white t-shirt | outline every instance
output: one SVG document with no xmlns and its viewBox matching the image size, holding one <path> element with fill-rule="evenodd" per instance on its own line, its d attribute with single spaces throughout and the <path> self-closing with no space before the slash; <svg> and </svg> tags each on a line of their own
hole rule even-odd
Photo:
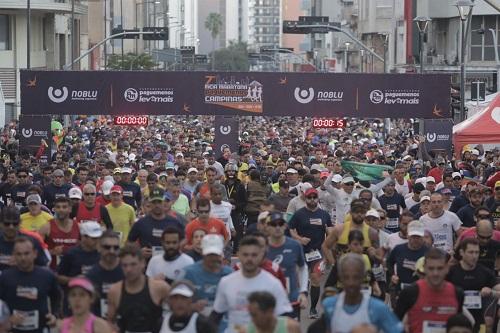
<svg viewBox="0 0 500 333">
<path fill-rule="evenodd" d="M 410 192 L 408 180 L 404 179 L 403 183 L 402 185 L 397 182 L 399 181 L 395 181 L 395 190 L 404 197 L 405 196 Z"/>
<path fill-rule="evenodd" d="M 228 275 L 222 278 L 219 283 L 214 304 L 214 310 L 218 313 L 228 313 L 228 326 L 224 333 L 234 333 L 238 332 L 237 328 L 241 327 L 245 327 L 252 321 L 248 312 L 248 303 L 247 298 L 249 294 L 255 291 L 269 291 L 276 299 L 275 315 L 279 315 L 291 312 L 292 308 L 285 290 L 279 280 L 266 271 L 261 270 L 259 274 L 252 278 L 246 278 L 240 270 Z"/>
<path fill-rule="evenodd" d="M 157 255 L 152 257 L 149 263 L 145 274 L 149 277 L 154 277 L 162 273 L 167 279 L 174 280 L 180 279 L 182 275 L 182 271 L 185 267 L 194 263 L 194 261 L 188 254 L 181 253 L 179 257 L 172 261 L 166 261 L 162 255 Z"/>
<path fill-rule="evenodd" d="M 413 195 L 409 196 L 409 197 L 405 199 L 405 203 L 408 210 L 412 208 L 414 206 L 418 204 L 420 202 L 418 202 L 413 199 Z"/>
<path fill-rule="evenodd" d="M 398 245 L 401 244 L 407 243 L 409 241 L 406 239 L 404 239 L 400 237 L 400 233 L 398 232 L 396 233 L 390 234 L 387 239 L 386 243 L 380 243 L 386 248 L 391 250 Z"/>
<path fill-rule="evenodd" d="M 232 206 L 229 202 L 223 201 L 222 200 L 221 204 L 216 204 L 211 201 L 210 203 L 211 207 L 210 214 L 211 217 L 217 218 L 223 221 L 230 236 L 231 234 L 231 230 L 234 230 L 234 227 L 233 222 L 231 216 Z"/>
<path fill-rule="evenodd" d="M 419 220 L 424 223 L 425 229 L 430 231 L 432 233 L 434 240 L 434 247 L 441 249 L 449 253 L 453 248 L 453 236 L 454 232 L 458 231 L 462 224 L 462 223 L 455 213 L 448 211 L 444 211 L 440 217 L 436 218 L 431 218 L 428 213 L 424 215 Z"/>
</svg>

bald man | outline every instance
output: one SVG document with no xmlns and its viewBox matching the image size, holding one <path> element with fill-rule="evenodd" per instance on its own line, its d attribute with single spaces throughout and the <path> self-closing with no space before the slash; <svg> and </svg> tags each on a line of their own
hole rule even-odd
<svg viewBox="0 0 500 333">
<path fill-rule="evenodd" d="M 327 332 L 331 333 L 342 332 L 350 332 L 361 325 L 367 324 L 375 327 L 379 330 L 388 333 L 399 333 L 403 332 L 403 326 L 392 311 L 380 300 L 372 297 L 368 294 L 362 293 L 361 288 L 366 276 L 365 263 L 362 256 L 354 253 L 349 253 L 342 257 L 338 265 L 338 270 L 339 278 L 344 287 L 344 291 L 335 296 L 326 298 L 323 302 L 323 307 L 325 310 L 324 317 L 327 328 Z"/>
<path fill-rule="evenodd" d="M 478 263 L 483 265 L 491 270 L 495 271 L 495 265 L 497 254 L 500 250 L 500 242 L 492 239 L 494 229 L 490 220 L 482 219 L 477 222 L 476 229 L 476 235 L 480 245 L 480 254 Z"/>
<path fill-rule="evenodd" d="M 71 217 L 74 217 L 77 223 L 83 223 L 92 221 L 104 226 L 108 229 L 112 229 L 113 228 L 110 217 L 106 208 L 102 205 L 96 202 L 96 187 L 92 184 L 86 184 L 83 187 L 82 195 L 83 193 L 83 198 L 76 207 L 73 211 Z"/>
</svg>

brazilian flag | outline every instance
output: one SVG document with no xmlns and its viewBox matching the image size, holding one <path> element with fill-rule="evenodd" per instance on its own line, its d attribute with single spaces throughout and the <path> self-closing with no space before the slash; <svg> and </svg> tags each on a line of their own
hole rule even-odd
<svg viewBox="0 0 500 333">
<path fill-rule="evenodd" d="M 364 163 L 349 161 L 341 161 L 342 169 L 362 181 L 367 181 L 378 180 L 383 179 L 383 171 L 392 171 L 393 167 L 385 165 L 372 164 Z"/>
</svg>

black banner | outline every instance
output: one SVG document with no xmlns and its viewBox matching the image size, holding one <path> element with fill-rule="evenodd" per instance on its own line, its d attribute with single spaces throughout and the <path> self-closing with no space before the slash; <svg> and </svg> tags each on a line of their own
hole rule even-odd
<svg viewBox="0 0 500 333">
<path fill-rule="evenodd" d="M 51 144 L 52 140 L 51 127 L 51 117 L 47 116 L 39 116 L 21 115 L 19 125 L 19 154 L 29 154 L 30 156 L 34 156 L 38 158 L 39 163 L 51 163 Z"/>
<path fill-rule="evenodd" d="M 22 113 L 32 115 L 52 114 L 67 115 L 89 114 L 134 115 L 144 114 L 151 115 L 227 115 L 294 116 L 321 117 L 396 118 L 448 118 L 450 114 L 450 74 L 387 74 L 309 73 L 230 72 L 224 73 L 202 72 L 78 71 L 25 71 L 21 72 Z"/>
<path fill-rule="evenodd" d="M 451 119 L 437 120 L 426 119 L 424 122 L 425 138 L 425 142 L 427 151 L 436 150 L 444 150 L 451 157 L 452 142 L 453 128 L 453 123 Z"/>
<path fill-rule="evenodd" d="M 216 158 L 218 158 L 222 155 L 224 148 L 228 147 L 231 152 L 238 152 L 239 144 L 239 121 L 237 117 L 216 116 L 214 124 L 215 128 L 215 136 L 214 140 L 215 148 L 214 146 Z"/>
</svg>

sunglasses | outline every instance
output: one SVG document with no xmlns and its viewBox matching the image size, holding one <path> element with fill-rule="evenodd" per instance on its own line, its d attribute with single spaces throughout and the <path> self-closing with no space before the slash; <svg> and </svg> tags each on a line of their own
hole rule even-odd
<svg viewBox="0 0 500 333">
<path fill-rule="evenodd" d="M 478 215 L 478 218 L 483 219 L 488 219 L 492 216 L 490 214 L 484 215 L 486 214 L 481 214 L 483 215 Z"/>
<path fill-rule="evenodd" d="M 107 250 L 111 250 L 111 249 L 115 250 L 119 250 L 119 246 L 117 245 L 102 245 L 103 248 Z"/>
<path fill-rule="evenodd" d="M 4 226 L 8 227 L 12 226 L 16 227 L 21 223 L 17 222 L 3 222 Z"/>
<path fill-rule="evenodd" d="M 280 220 L 276 221 L 272 221 L 267 223 L 267 225 L 273 227 L 277 227 L 277 226 L 281 227 L 285 225 L 285 222 Z"/>
<path fill-rule="evenodd" d="M 354 186 L 354 183 L 348 182 L 350 183 L 343 183 L 347 186 Z"/>
<path fill-rule="evenodd" d="M 314 199 L 318 199 L 318 196 L 314 196 L 316 195 L 312 196 L 308 196 L 305 198 L 311 200 Z"/>
<path fill-rule="evenodd" d="M 84 195 L 91 196 L 95 196 L 96 194 L 97 193 L 90 192 L 88 193 L 84 193 Z"/>
<path fill-rule="evenodd" d="M 198 210 L 198 214 L 208 214 L 211 212 L 208 210 Z"/>
<path fill-rule="evenodd" d="M 18 178 L 26 178 L 29 176 L 25 175 L 18 175 Z"/>
</svg>

